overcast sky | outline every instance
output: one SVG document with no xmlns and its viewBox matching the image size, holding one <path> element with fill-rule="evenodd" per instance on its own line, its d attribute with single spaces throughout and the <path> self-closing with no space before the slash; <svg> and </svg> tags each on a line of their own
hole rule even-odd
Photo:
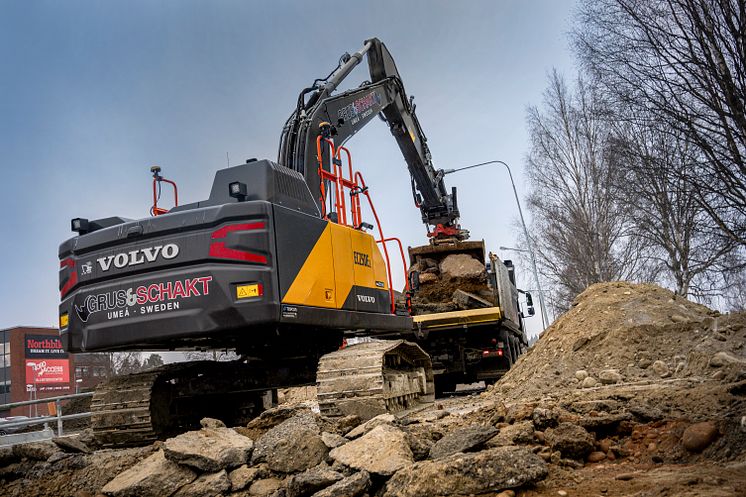
<svg viewBox="0 0 746 497">
<path fill-rule="evenodd" d="M 499 158 L 511 165 L 522 200 L 527 188 L 522 171 L 528 143 L 525 122 L 526 105 L 539 103 L 552 66 L 569 75 L 574 70 L 566 38 L 571 19 L 573 1 L 378 1 L 374 2 L 204 1 L 49 2 L 0 0 L 0 204 L 2 215 L 0 251 L 5 277 L 0 289 L 0 328 L 19 325 L 55 326 L 58 317 L 58 244 L 70 236 L 69 221 L 73 217 L 99 218 L 114 215 L 145 218 L 151 203 L 149 165 L 160 164 L 166 177 L 177 180 L 182 203 L 207 198 L 215 171 L 226 166 L 226 152 L 234 166 L 249 157 L 276 159 L 280 131 L 302 88 L 333 69 L 342 53 L 356 51 L 367 37 L 379 37 L 393 54 L 408 93 L 415 96 L 418 116 L 428 138 L 436 167 L 451 168 Z M 397 146 L 384 123 L 376 120 L 348 144 L 373 193 L 386 235 L 399 236 L 406 245 L 425 244 L 425 230 L 411 200 L 408 173 Z M 463 226 L 504 259 L 511 256 L 497 247 L 517 244 L 517 211 L 506 171 L 498 165 L 447 176 L 447 184 L 458 186 Z M 349 87 L 368 77 L 362 65 L 349 77 Z M 529 281 L 529 267 L 520 267 L 521 281 Z M 529 329 L 541 329 L 538 311 Z"/>
</svg>

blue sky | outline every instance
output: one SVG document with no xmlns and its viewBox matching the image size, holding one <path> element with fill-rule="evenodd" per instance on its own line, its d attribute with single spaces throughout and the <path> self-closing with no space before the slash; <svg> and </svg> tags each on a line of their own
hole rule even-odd
<svg viewBox="0 0 746 497">
<path fill-rule="evenodd" d="M 574 69 L 567 42 L 573 6 L 572 1 L 435 1 L 319 2 L 149 1 L 106 2 L 0 1 L 0 206 L 3 212 L 0 256 L 5 266 L 4 284 L 0 288 L 0 329 L 19 324 L 49 326 L 56 324 L 58 298 L 58 244 L 70 236 L 69 222 L 72 217 L 146 217 L 151 203 L 149 165 L 160 164 L 166 176 L 178 182 L 183 203 L 207 198 L 215 170 L 226 166 L 226 152 L 234 166 L 249 157 L 275 159 L 281 128 L 302 88 L 332 70 L 343 51 L 355 52 L 366 38 L 378 36 L 393 53 L 408 93 L 412 94 L 437 167 L 451 168 L 497 158 L 512 166 L 520 194 L 524 196 L 523 163 L 528 144 L 525 123 L 525 106 L 539 102 L 552 66 L 569 75 Z M 400 237 L 406 246 L 423 244 L 425 232 L 411 198 L 405 164 L 385 125 L 377 120 L 349 143 L 356 164 L 370 185 L 386 234 Z M 505 170 L 486 167 L 446 177 L 449 185 L 458 186 L 463 225 L 501 256 L 498 246 L 518 243 L 515 228 L 517 212 Z M 347 80 L 354 86 L 368 77 L 362 65 Z M 520 269 L 528 282 L 527 267 Z"/>
</svg>

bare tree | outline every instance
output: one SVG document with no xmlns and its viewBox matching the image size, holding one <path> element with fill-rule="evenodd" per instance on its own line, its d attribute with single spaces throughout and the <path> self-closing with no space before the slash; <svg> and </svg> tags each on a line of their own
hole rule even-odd
<svg viewBox="0 0 746 497">
<path fill-rule="evenodd" d="M 723 277 L 725 290 L 722 294 L 725 309 L 734 312 L 742 312 L 746 311 L 746 251 L 742 246 L 730 253 L 725 258 L 734 260 L 726 260 L 725 265 L 728 271 L 723 271 Z"/>
<path fill-rule="evenodd" d="M 545 276 L 555 285 L 551 304 L 560 311 L 566 309 L 572 299 L 590 284 L 639 276 L 641 253 L 644 247 L 634 238 L 628 205 L 624 202 L 623 192 L 619 190 L 621 169 L 612 166 L 608 158 L 610 131 L 606 111 L 592 86 L 579 77 L 572 92 L 555 70 L 550 76 L 542 108 L 532 107 L 528 108 L 528 123 L 531 145 L 527 163 L 531 187 L 528 205 L 532 214 L 537 250 L 542 260 Z"/>
<path fill-rule="evenodd" d="M 156 353 L 152 353 L 142 361 L 142 369 L 153 369 L 157 367 L 162 366 L 164 363 L 161 355 Z"/>
<path fill-rule="evenodd" d="M 240 356 L 233 351 L 229 350 L 220 350 L 198 351 L 188 351 L 184 353 L 185 359 L 189 361 L 196 361 L 205 360 L 223 362 L 227 362 L 237 360 Z"/>
<path fill-rule="evenodd" d="M 735 243 L 721 237 L 719 232 L 714 231 L 705 210 L 695 197 L 691 183 L 685 179 L 697 168 L 701 156 L 685 137 L 678 135 L 675 130 L 661 131 L 659 122 L 654 125 L 639 116 L 636 120 L 626 119 L 617 124 L 611 149 L 612 166 L 622 171 L 620 189 L 631 206 L 630 215 L 638 236 L 652 248 L 646 255 L 661 270 L 656 278 L 659 282 L 671 284 L 677 294 L 684 296 L 692 295 L 701 299 L 707 298 L 710 290 L 722 288 L 724 282 L 720 276 L 717 263 L 734 248 Z"/>
<path fill-rule="evenodd" d="M 121 375 L 139 372 L 143 369 L 142 365 L 141 354 L 138 352 L 118 352 L 113 354 L 114 368 L 114 375 Z"/>
<path fill-rule="evenodd" d="M 690 192 L 719 229 L 730 239 L 746 246 L 746 78 L 746 0 L 582 0 L 579 12 L 579 24 L 574 36 L 575 47 L 585 65 L 604 86 L 606 92 L 623 105 L 639 109 L 671 127 L 678 136 L 684 136 L 697 147 L 702 158 L 694 168 L 687 169 L 685 178 L 691 185 Z"/>
<path fill-rule="evenodd" d="M 146 357 L 141 352 L 102 352 L 100 353 L 94 353 L 76 354 L 80 361 L 86 366 L 94 368 L 96 372 L 94 375 L 109 379 L 115 376 L 134 373 L 153 368 L 158 367 L 164 364 L 161 354 L 153 353 Z"/>
</svg>

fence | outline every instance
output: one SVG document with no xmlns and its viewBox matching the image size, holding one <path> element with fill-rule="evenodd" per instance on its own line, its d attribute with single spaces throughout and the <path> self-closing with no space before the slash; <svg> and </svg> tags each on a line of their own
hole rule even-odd
<svg viewBox="0 0 746 497">
<path fill-rule="evenodd" d="M 80 413 L 65 415 L 62 414 L 62 402 L 70 399 L 94 396 L 92 392 L 86 392 L 61 396 L 12 403 L 0 405 L 0 411 L 9 410 L 13 408 L 54 402 L 55 408 L 55 416 L 45 416 L 7 422 L 0 424 L 0 430 L 6 430 L 38 425 L 47 425 L 56 421 L 57 430 L 56 437 L 64 436 L 63 423 L 67 420 L 79 419 L 92 416 L 90 412 Z M 54 437 L 54 432 L 46 426 L 44 429 L 38 432 L 24 433 L 0 436 L 0 445 L 11 445 L 31 441 L 45 440 Z"/>
</svg>

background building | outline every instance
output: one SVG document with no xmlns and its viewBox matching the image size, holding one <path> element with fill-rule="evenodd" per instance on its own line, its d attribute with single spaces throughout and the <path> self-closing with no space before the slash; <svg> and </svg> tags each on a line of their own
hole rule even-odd
<svg viewBox="0 0 746 497">
<path fill-rule="evenodd" d="M 74 378 L 76 393 L 81 392 L 92 391 L 101 382 L 113 376 L 114 364 L 114 359 L 112 354 L 108 353 L 82 353 L 80 354 L 73 354 L 75 361 Z"/>
<path fill-rule="evenodd" d="M 0 403 L 4 404 L 68 394 L 75 391 L 74 358 L 64 350 L 56 328 L 24 327 L 20 326 L 0 331 Z M 47 414 L 47 404 L 39 404 L 0 412 L 0 416 L 17 415 L 34 416 Z"/>
</svg>

